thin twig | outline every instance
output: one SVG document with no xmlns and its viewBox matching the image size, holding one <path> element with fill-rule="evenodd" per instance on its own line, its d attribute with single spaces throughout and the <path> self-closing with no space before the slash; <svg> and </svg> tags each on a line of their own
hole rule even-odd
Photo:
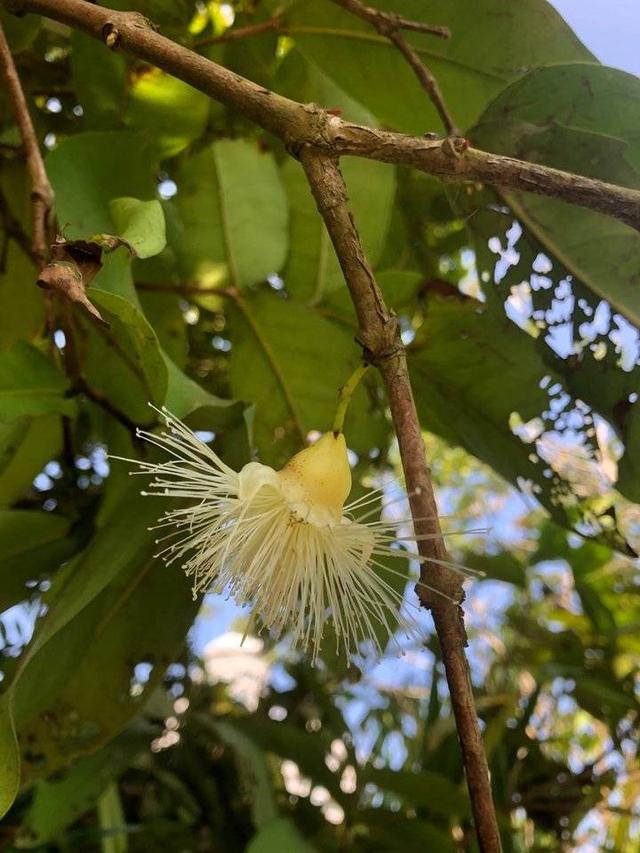
<svg viewBox="0 0 640 853">
<path fill-rule="evenodd" d="M 27 103 L 7 40 L 0 23 L 0 74 L 4 79 L 11 104 L 15 115 L 23 145 L 31 186 L 32 218 L 33 223 L 32 244 L 32 255 L 40 267 L 45 265 L 48 253 L 49 237 L 49 227 L 53 202 L 53 191 L 48 178 Z"/>
<path fill-rule="evenodd" d="M 194 46 L 199 48 L 233 41 L 275 30 L 279 30 L 281 23 L 281 17 L 276 15 L 272 18 L 264 21 L 235 29 L 231 28 L 220 35 L 216 36 L 210 36 L 199 39 L 194 42 Z"/>
<path fill-rule="evenodd" d="M 405 351 L 401 341 L 398 319 L 387 307 L 363 250 L 357 230 L 348 207 L 346 186 L 335 159 L 310 150 L 303 150 L 300 157 L 319 211 L 332 241 L 353 301 L 359 324 L 358 339 L 364 349 L 365 359 L 378 367 L 385 383 L 401 457 L 419 551 L 424 560 L 421 569 L 421 583 L 415 589 L 421 601 L 432 612 L 439 640 L 460 741 L 478 841 L 481 853 L 499 853 L 501 848 L 484 747 L 475 708 L 469 670 L 464 651 L 466 638 L 461 609 L 447 599 L 462 600 L 461 578 L 441 563 L 450 561 L 439 525 L 437 507 L 409 377 Z"/>
<path fill-rule="evenodd" d="M 122 49 L 169 72 L 242 114 L 284 141 L 289 150 L 300 157 L 348 283 L 358 319 L 359 337 L 367 358 L 378 366 L 386 385 L 414 516 L 423 519 L 414 525 L 420 538 L 419 545 L 429 586 L 448 596 L 461 598 L 459 578 L 438 561 L 446 560 L 447 553 L 440 533 L 435 502 L 396 317 L 387 308 L 366 259 L 347 206 L 345 187 L 335 157 L 345 153 L 409 165 L 451 180 L 489 180 L 499 185 L 558 197 L 615 216 L 640 230 L 640 192 L 469 149 L 465 140 L 434 140 L 405 136 L 345 122 L 312 105 L 302 105 L 255 84 L 158 34 L 136 14 L 118 12 L 81 0 L 0 0 L 6 8 L 37 12 L 89 33 L 113 48 Z M 437 628 L 461 745 L 480 848 L 484 853 L 496 853 L 500 848 L 484 752 L 464 651 L 466 638 L 459 610 L 442 596 L 419 587 L 420 600 L 432 611 Z"/>
<path fill-rule="evenodd" d="M 359 0 L 331 0 L 337 5 L 373 26 L 379 34 L 387 38 L 403 55 L 440 116 L 448 135 L 458 135 L 459 131 L 451 114 L 447 107 L 440 87 L 436 79 L 419 55 L 404 37 L 403 30 L 409 30 L 449 38 L 450 34 L 448 28 L 411 21 L 399 15 L 370 7 Z"/>
<path fill-rule="evenodd" d="M 429 34 L 446 39 L 450 38 L 450 29 L 445 26 L 428 24 L 408 19 L 397 13 L 384 11 L 367 5 L 359 0 L 333 0 L 347 11 L 372 24 L 380 34 L 387 35 L 387 30 L 405 30 Z"/>
</svg>

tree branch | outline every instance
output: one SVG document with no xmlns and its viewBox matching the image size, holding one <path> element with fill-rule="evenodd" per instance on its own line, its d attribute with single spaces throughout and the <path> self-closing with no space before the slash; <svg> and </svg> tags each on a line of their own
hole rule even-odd
<svg viewBox="0 0 640 853">
<path fill-rule="evenodd" d="M 359 0 L 332 0 L 335 4 L 372 25 L 379 34 L 387 38 L 402 54 L 435 107 L 449 135 L 457 135 L 458 131 L 452 116 L 447 107 L 438 82 L 428 67 L 406 39 L 402 31 L 409 30 L 436 35 L 443 38 L 450 38 L 450 32 L 447 27 L 433 26 L 411 21 L 395 13 L 382 11 L 366 5 Z"/>
<path fill-rule="evenodd" d="M 268 90 L 160 35 L 142 15 L 111 10 L 83 0 L 0 0 L 0 5 L 10 11 L 36 12 L 88 33 L 111 47 L 124 50 L 181 79 L 243 115 L 278 136 L 293 153 L 310 144 L 328 155 L 351 155 L 408 166 L 434 175 L 445 181 L 470 181 L 491 183 L 508 189 L 529 192 L 559 199 L 612 216 L 640 231 L 640 191 L 471 148 L 466 140 L 458 138 L 435 139 L 428 137 L 415 137 L 346 122 L 315 105 L 304 105 Z"/>
<path fill-rule="evenodd" d="M 393 163 L 402 163 L 449 180 L 489 181 L 504 187 L 541 193 L 612 215 L 640 230 L 640 192 L 468 148 L 467 140 L 418 138 L 347 123 L 314 105 L 303 105 L 267 90 L 159 35 L 145 18 L 137 14 L 112 11 L 82 0 L 0 0 L 9 10 L 38 12 L 95 36 L 111 48 L 123 49 L 187 82 L 278 136 L 301 161 L 321 214 L 330 235 L 350 291 L 358 319 L 358 337 L 368 360 L 377 365 L 384 379 L 401 454 L 423 565 L 420 574 L 432 590 L 417 587 L 421 602 L 432 611 L 441 646 L 463 757 L 481 853 L 499 853 L 500 844 L 485 757 L 464 650 L 466 636 L 459 606 L 449 600 L 462 601 L 460 577 L 440 563 L 448 558 L 437 519 L 437 510 L 396 316 L 387 308 L 364 253 L 347 205 L 346 189 L 336 159 L 345 153 Z M 423 65 L 415 52 L 410 57 L 397 43 L 405 24 L 397 21 L 387 34 L 418 73 L 415 61 Z M 339 3 L 346 8 L 363 5 L 351 0 Z"/>
<path fill-rule="evenodd" d="M 409 377 L 405 351 L 401 340 L 398 319 L 387 307 L 364 253 L 358 233 L 347 204 L 347 190 L 336 159 L 310 150 L 302 150 L 300 157 L 319 211 L 330 235 L 354 304 L 359 326 L 358 339 L 364 349 L 365 360 L 378 366 L 385 384 L 401 456 L 419 550 L 424 560 L 421 567 L 421 580 L 431 588 L 418 584 L 416 591 L 423 605 L 432 611 L 442 652 L 464 763 L 478 841 L 482 853 L 499 853 L 501 846 L 492 798 L 487 762 L 474 704 L 471 681 L 464 651 L 466 638 L 461 609 L 449 599 L 462 602 L 461 577 L 441 564 L 449 559 L 439 525 L 437 508 Z"/>
<path fill-rule="evenodd" d="M 49 240 L 49 227 L 53 201 L 53 191 L 49 182 L 26 100 L 4 31 L 0 23 L 0 74 L 4 79 L 9 99 L 15 115 L 23 145 L 31 187 L 32 217 L 33 225 L 31 253 L 39 267 L 43 267 L 47 259 Z"/>
</svg>

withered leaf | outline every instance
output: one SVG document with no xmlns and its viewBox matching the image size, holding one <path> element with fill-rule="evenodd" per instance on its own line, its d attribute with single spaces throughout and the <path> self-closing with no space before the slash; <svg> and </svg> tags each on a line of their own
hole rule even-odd
<svg viewBox="0 0 640 853">
<path fill-rule="evenodd" d="M 64 299 L 80 304 L 99 325 L 109 328 L 109 323 L 103 319 L 100 313 L 86 295 L 86 289 L 102 267 L 102 251 L 113 251 L 121 246 L 126 247 L 131 254 L 136 255 L 132 247 L 125 239 L 113 235 L 101 234 L 86 240 L 67 240 L 59 234 L 50 250 L 50 261 L 41 271 L 36 283 L 43 289 L 54 291 Z"/>
</svg>

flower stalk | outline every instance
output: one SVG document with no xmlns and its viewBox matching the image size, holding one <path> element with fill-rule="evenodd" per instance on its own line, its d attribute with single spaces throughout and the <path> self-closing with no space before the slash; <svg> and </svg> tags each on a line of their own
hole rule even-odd
<svg viewBox="0 0 640 853">
<path fill-rule="evenodd" d="M 362 379 L 369 369 L 370 365 L 363 362 L 352 374 L 346 383 L 339 389 L 338 396 L 339 399 L 332 427 L 332 430 L 335 436 L 343 431 L 345 417 L 353 394 Z"/>
</svg>

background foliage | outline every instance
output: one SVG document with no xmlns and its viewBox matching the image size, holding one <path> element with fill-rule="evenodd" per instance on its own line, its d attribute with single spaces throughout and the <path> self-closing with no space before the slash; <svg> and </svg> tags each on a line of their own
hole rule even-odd
<svg viewBox="0 0 640 853">
<path fill-rule="evenodd" d="M 337 388 L 358 361 L 353 315 L 335 257 L 299 167 L 271 138 L 177 80 L 38 17 L 16 19 L 2 13 L 55 188 L 57 218 L 68 240 L 106 233 L 126 237 L 139 252 L 134 261 L 124 247 L 110 253 L 88 294 L 112 328 L 54 304 L 53 339 L 47 334 L 44 299 L 21 243 L 30 230 L 28 189 L 17 129 L 4 93 L 0 93 L 0 616 L 2 797 L 19 796 L 0 830 L 0 849 L 139 851 L 160 850 L 475 850 L 455 733 L 430 620 L 424 615 L 426 646 L 378 661 L 366 644 L 349 668 L 328 649 L 319 668 L 266 636 L 238 654 L 236 635 L 205 649 L 202 640 L 243 616 L 212 600 L 187 636 L 198 610 L 183 575 L 156 562 L 149 526 L 159 511 L 105 454 L 142 455 L 132 427 L 156 424 L 147 403 L 164 404 L 204 434 L 228 463 L 241 466 L 252 454 L 277 467 L 332 418 Z M 639 590 L 634 558 L 639 536 L 639 234 L 616 221 L 548 199 L 455 185 L 369 161 L 343 162 L 353 212 L 385 296 L 401 316 L 418 405 L 443 506 L 463 527 L 492 526 L 491 531 L 450 540 L 457 557 L 488 573 L 468 594 L 472 665 L 505 851 L 637 849 Z M 545 0 L 477 0 L 471 16 L 466 0 L 386 0 L 376 5 L 453 29 L 450 42 L 408 35 L 433 72 L 458 123 L 477 146 L 635 187 L 640 184 L 640 84 L 635 77 L 599 65 Z M 397 51 L 360 21 L 325 0 L 195 3 L 190 0 L 122 1 L 158 22 L 163 32 L 279 93 L 339 110 L 348 118 L 419 134 L 439 127 L 437 116 Z M 345 425 L 357 477 L 376 479 L 397 497 L 397 461 L 382 389 L 373 374 L 358 391 Z M 280 26 L 250 38 L 214 42 L 226 29 L 261 22 L 278 13 Z M 14 727 L 22 761 L 14 764 Z"/>
</svg>

